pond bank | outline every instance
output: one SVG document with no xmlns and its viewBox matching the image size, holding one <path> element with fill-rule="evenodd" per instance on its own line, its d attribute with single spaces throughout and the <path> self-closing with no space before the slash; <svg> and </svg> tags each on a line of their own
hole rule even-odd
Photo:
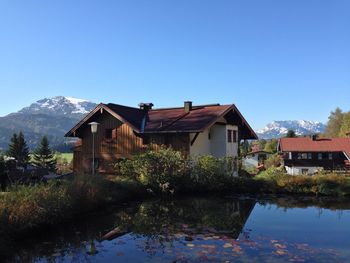
<svg viewBox="0 0 350 263">
<path fill-rule="evenodd" d="M 192 188 L 191 191 L 177 192 L 171 195 L 167 192 L 163 195 L 156 191 L 147 191 L 145 186 L 131 180 L 110 178 L 106 178 L 99 176 L 84 175 L 78 176 L 72 181 L 54 181 L 47 184 L 32 186 L 19 186 L 10 190 L 7 194 L 0 196 L 0 237 L 2 244 L 8 243 L 21 237 L 34 233 L 39 229 L 70 223 L 83 215 L 89 215 L 95 211 L 103 210 L 109 206 L 136 200 L 142 200 L 153 197 L 164 197 L 169 200 L 190 194 L 197 196 L 227 196 L 235 194 L 242 198 L 250 196 L 249 199 L 275 200 L 277 196 L 283 196 L 277 200 L 283 201 L 294 195 L 293 202 L 297 202 L 301 205 L 309 206 L 315 204 L 327 205 L 332 198 L 312 198 L 304 196 L 327 196 L 323 193 L 337 197 L 337 201 L 348 200 L 344 193 L 338 191 L 339 187 L 348 191 L 348 184 L 341 185 L 344 179 L 340 178 L 326 177 L 313 179 L 301 177 L 285 178 L 277 175 L 268 177 L 248 178 L 235 178 L 220 191 L 220 189 Z M 8 251 L 3 244 L 0 248 L 0 255 Z M 323 189 L 321 193 L 314 190 Z"/>
</svg>

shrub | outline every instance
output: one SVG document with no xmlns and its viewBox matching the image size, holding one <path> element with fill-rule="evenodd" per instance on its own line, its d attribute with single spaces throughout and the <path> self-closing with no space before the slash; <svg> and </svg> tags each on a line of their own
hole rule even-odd
<svg viewBox="0 0 350 263">
<path fill-rule="evenodd" d="M 277 167 L 281 166 L 282 162 L 282 160 L 281 156 L 277 154 L 275 154 L 271 155 L 267 160 L 265 160 L 264 164 L 265 168 Z"/>
<path fill-rule="evenodd" d="M 232 182 L 234 167 L 234 160 L 231 158 L 223 158 L 219 159 L 209 155 L 205 156 L 201 156 L 194 160 L 186 157 L 181 153 L 170 148 L 166 148 L 162 147 L 159 151 L 148 151 L 144 153 L 136 155 L 132 160 L 122 160 L 116 166 L 120 175 L 135 180 L 144 186 L 151 189 L 156 192 L 171 193 L 175 192 L 202 191 L 220 191 L 227 188 Z"/>
<path fill-rule="evenodd" d="M 157 151 L 149 151 L 134 156 L 132 160 L 122 160 L 118 165 L 119 171 L 122 176 L 125 176 L 133 179 L 145 186 L 150 187 L 153 191 L 162 192 L 168 192 L 183 187 L 189 179 L 190 166 L 190 162 L 181 152 L 172 150 L 171 148 L 165 148 L 163 147 Z"/>
<path fill-rule="evenodd" d="M 193 187 L 201 190 L 210 191 L 223 191 L 231 186 L 233 182 L 234 162 L 237 161 L 232 158 L 216 158 L 210 155 L 204 155 L 206 156 L 201 156 L 196 160 L 193 163 L 191 171 L 191 176 Z"/>
</svg>

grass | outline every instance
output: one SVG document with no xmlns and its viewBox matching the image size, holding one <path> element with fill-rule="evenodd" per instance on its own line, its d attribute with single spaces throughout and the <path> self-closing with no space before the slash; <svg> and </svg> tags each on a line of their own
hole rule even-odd
<svg viewBox="0 0 350 263">
<path fill-rule="evenodd" d="M 0 195 L 0 242 L 2 243 L 18 238 L 24 234 L 40 227 L 53 225 L 71 220 L 80 215 L 86 213 L 102 208 L 113 203 L 120 203 L 134 199 L 138 199 L 147 194 L 147 192 L 135 182 L 124 179 L 117 179 L 111 180 L 100 175 L 81 175 L 75 177 L 74 181 L 52 181 L 31 186 L 15 186 L 9 188 L 7 192 Z M 2 246 L 0 246 L 0 255 L 7 251 L 1 251 Z"/>
</svg>

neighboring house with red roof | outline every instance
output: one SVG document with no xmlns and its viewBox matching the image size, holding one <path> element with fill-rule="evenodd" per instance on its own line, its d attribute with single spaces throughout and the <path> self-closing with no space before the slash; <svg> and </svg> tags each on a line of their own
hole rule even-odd
<svg viewBox="0 0 350 263">
<path fill-rule="evenodd" d="M 294 175 L 305 174 L 313 174 L 322 170 L 346 170 L 349 168 L 350 146 L 350 138 L 317 138 L 317 136 L 312 136 L 310 137 L 286 138 L 282 138 L 279 140 L 278 149 L 282 156 L 284 161 L 284 165 L 288 174 Z"/>
<path fill-rule="evenodd" d="M 156 109 L 152 109 L 153 103 L 141 103 L 139 108 L 135 108 L 116 104 L 100 104 L 66 134 L 65 137 L 76 137 L 80 139 L 74 150 L 74 171 L 79 173 L 92 171 L 92 136 L 89 125 L 90 122 L 99 122 L 98 131 L 95 137 L 95 161 L 97 172 L 111 172 L 113 164 L 120 158 L 131 158 L 133 154 L 141 152 L 148 148 L 156 150 L 162 145 L 169 146 L 186 154 L 194 157 L 196 156 L 210 154 L 217 157 L 230 156 L 234 157 L 238 156 L 239 141 L 247 139 L 258 139 L 256 134 L 234 104 L 226 105 L 217 104 L 193 106 L 191 102 L 185 102 L 183 107 Z"/>
</svg>

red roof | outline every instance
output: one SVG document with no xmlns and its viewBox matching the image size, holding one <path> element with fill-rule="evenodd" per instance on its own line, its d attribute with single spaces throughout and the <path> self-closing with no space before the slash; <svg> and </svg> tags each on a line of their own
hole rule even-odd
<svg viewBox="0 0 350 263">
<path fill-rule="evenodd" d="M 216 122 L 218 118 L 224 115 L 224 113 L 230 110 L 232 105 L 218 105 L 214 106 L 207 106 L 193 107 L 191 111 L 187 113 L 184 110 L 184 108 L 162 109 L 149 110 L 148 115 L 145 127 L 145 132 L 176 132 L 180 131 L 184 132 L 197 131 L 202 131 L 212 124 Z"/>
<path fill-rule="evenodd" d="M 187 133 L 192 132 L 202 132 L 217 122 L 221 120 L 221 117 L 225 118 L 228 123 L 233 123 L 241 125 L 241 139 L 258 139 L 255 133 L 241 114 L 234 104 L 228 105 L 223 105 L 215 104 L 211 105 L 193 106 L 189 112 L 185 112 L 184 107 L 159 109 L 151 109 L 147 111 L 137 108 L 114 104 L 100 104 L 92 111 L 72 129 L 65 136 L 71 136 L 101 108 L 106 109 L 110 114 L 131 126 L 137 133 L 166 133 L 183 132 Z"/>
<path fill-rule="evenodd" d="M 322 138 L 314 140 L 309 137 L 300 137 L 296 138 L 281 138 L 279 141 L 279 145 L 280 151 L 285 152 L 345 152 L 350 158 L 350 138 Z"/>
</svg>

